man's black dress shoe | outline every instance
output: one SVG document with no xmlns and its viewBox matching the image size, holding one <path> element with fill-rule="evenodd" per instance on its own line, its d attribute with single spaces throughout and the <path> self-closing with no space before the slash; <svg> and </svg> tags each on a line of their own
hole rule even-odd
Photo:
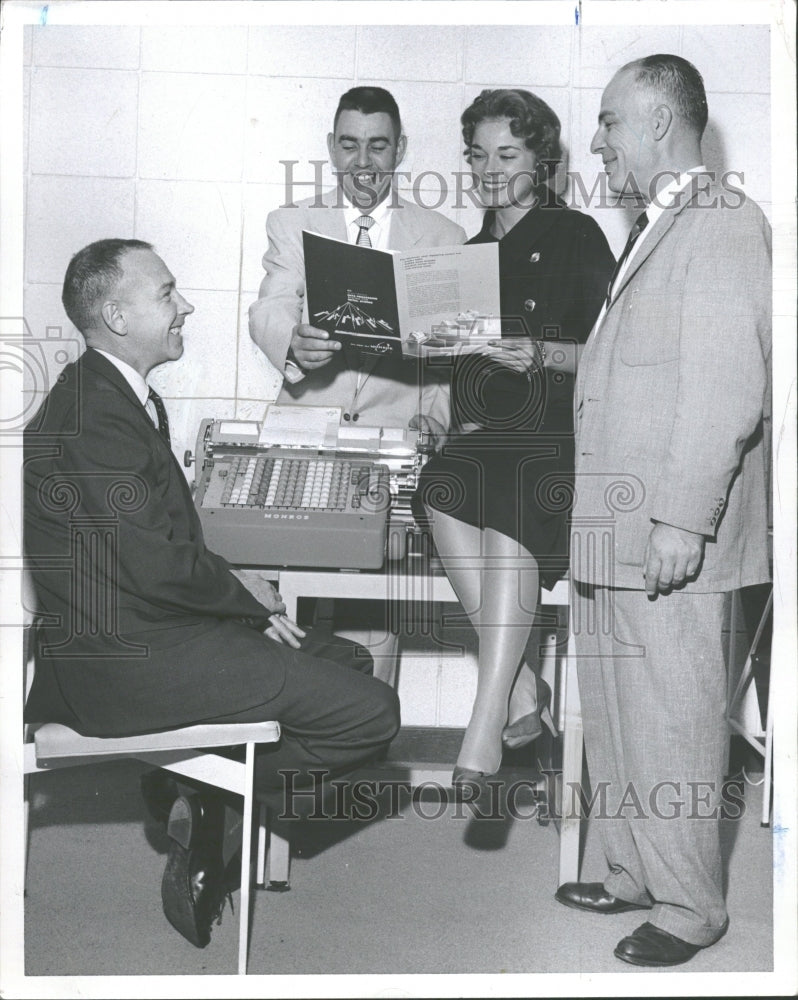
<svg viewBox="0 0 798 1000">
<path fill-rule="evenodd" d="M 564 905 L 601 914 L 615 914 L 640 909 L 651 909 L 650 905 L 633 903 L 614 896 L 606 891 L 602 882 L 590 883 L 568 882 L 560 886 L 555 893 L 555 898 Z"/>
<path fill-rule="evenodd" d="M 162 898 L 164 913 L 171 924 L 189 941 L 197 947 L 204 948 L 210 941 L 212 923 L 221 923 L 221 914 L 228 891 L 223 860 L 224 802 L 214 795 L 192 794 L 178 797 L 173 804 L 168 820 L 167 831 L 172 840 L 162 881 Z"/>
<path fill-rule="evenodd" d="M 631 934 L 620 941 L 614 951 L 615 956 L 625 962 L 639 966 L 654 967 L 673 966 L 686 962 L 695 956 L 704 946 L 689 943 L 645 921 Z"/>
</svg>

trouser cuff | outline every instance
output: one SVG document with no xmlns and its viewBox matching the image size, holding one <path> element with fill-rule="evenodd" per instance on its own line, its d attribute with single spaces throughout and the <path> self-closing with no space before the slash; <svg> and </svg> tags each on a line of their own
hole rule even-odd
<svg viewBox="0 0 798 1000">
<path fill-rule="evenodd" d="M 654 907 L 647 921 L 659 929 L 671 934 L 691 944 L 701 947 L 706 947 L 715 943 L 725 934 L 729 923 L 727 915 L 720 925 L 701 924 L 686 917 L 672 907 L 665 904 L 659 904 Z"/>
</svg>

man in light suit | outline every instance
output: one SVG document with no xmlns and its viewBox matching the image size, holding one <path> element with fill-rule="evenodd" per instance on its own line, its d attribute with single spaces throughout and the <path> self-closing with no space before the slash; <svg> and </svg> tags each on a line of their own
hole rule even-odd
<svg viewBox="0 0 798 1000">
<path fill-rule="evenodd" d="M 602 915 L 647 908 L 648 920 L 617 944 L 615 956 L 638 966 L 672 966 L 686 961 L 724 935 L 728 920 L 724 902 L 719 837 L 726 728 L 726 682 L 721 632 L 727 592 L 769 579 L 765 458 L 771 327 L 771 229 L 759 208 L 739 190 L 715 181 L 702 164 L 700 141 L 708 116 L 702 77 L 690 63 L 676 56 L 654 55 L 623 66 L 604 91 L 592 152 L 602 156 L 611 191 L 638 195 L 647 204 L 646 215 L 638 219 L 580 363 L 576 396 L 576 493 L 572 531 L 572 567 L 579 684 L 595 820 L 601 831 L 609 872 L 603 883 L 566 883 L 556 894 L 563 904 Z"/>
<path fill-rule="evenodd" d="M 376 249 L 405 249 L 462 244 L 465 240 L 464 230 L 437 212 L 419 207 L 397 196 L 392 187 L 394 172 L 404 157 L 406 145 L 397 104 L 389 92 L 379 87 L 356 87 L 341 96 L 328 141 L 329 155 L 337 176 L 338 188 L 270 213 L 267 219 L 268 246 L 262 261 L 266 272 L 257 300 L 249 309 L 250 335 L 280 373 L 285 377 L 277 402 L 342 407 L 342 421 L 361 422 L 371 426 L 415 427 L 441 434 L 449 427 L 449 392 L 441 371 L 425 370 L 420 387 L 417 365 L 389 357 L 369 359 L 350 367 L 339 342 L 331 340 L 326 332 L 305 322 L 305 275 L 302 235 L 304 229 L 353 243 L 365 240 Z"/>
</svg>

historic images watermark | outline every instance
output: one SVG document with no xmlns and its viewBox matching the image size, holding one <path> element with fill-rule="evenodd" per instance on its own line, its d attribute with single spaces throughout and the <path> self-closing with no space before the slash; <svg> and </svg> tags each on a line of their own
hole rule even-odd
<svg viewBox="0 0 798 1000">
<path fill-rule="evenodd" d="M 457 792 L 433 779 L 415 783 L 395 778 L 359 779 L 334 778 L 327 769 L 310 769 L 311 787 L 296 787 L 297 770 L 283 770 L 282 808 L 277 817 L 284 820 L 304 818 L 314 821 L 352 821 L 369 822 L 378 818 L 402 820 L 410 814 L 425 820 L 478 818 L 498 821 L 535 820 L 540 821 L 588 818 L 600 821 L 625 820 L 637 821 L 738 820 L 745 814 L 744 780 L 731 777 L 719 786 L 713 781 L 663 779 L 646 788 L 630 781 L 621 789 L 613 788 L 610 782 L 600 782 L 588 792 L 578 782 L 561 783 L 561 772 L 547 768 L 532 777 L 507 780 L 497 777 L 487 780 L 485 792 L 478 793 L 476 787 Z"/>
<path fill-rule="evenodd" d="M 706 171 L 696 176 L 695 191 L 684 189 L 668 196 L 666 203 L 659 200 L 659 194 L 667 184 L 680 176 L 676 171 L 662 171 L 654 174 L 644 192 L 631 171 L 626 175 L 620 192 L 610 191 L 605 173 L 593 173 L 587 178 L 578 171 L 565 171 L 557 175 L 557 185 L 564 193 L 558 196 L 552 187 L 544 187 L 544 198 L 563 201 L 569 208 L 616 208 L 619 203 L 643 206 L 646 202 L 662 208 L 679 206 L 682 199 L 692 198 L 694 207 L 736 209 L 743 205 L 747 196 L 740 185 L 745 183 L 744 171 L 728 170 L 722 172 Z M 485 207 L 478 195 L 478 178 L 470 170 L 456 171 L 446 174 L 433 170 L 423 170 L 414 174 L 409 171 L 396 170 L 389 175 L 394 179 L 388 204 L 391 209 L 402 208 L 401 197 L 421 208 L 435 210 L 446 208 L 457 210 L 472 207 L 481 209 Z M 324 174 L 329 161 L 323 159 L 297 160 L 279 160 L 284 169 L 284 198 L 280 208 L 296 208 L 298 200 L 314 196 L 310 207 L 343 209 L 346 204 L 342 187 L 338 182 L 336 198 L 331 204 Z M 507 195 L 509 203 L 515 203 L 515 191 L 532 176 L 521 171 L 508 180 Z M 354 177 L 351 181 L 366 200 L 373 193 L 373 187 Z M 341 172 L 332 170 L 331 174 L 337 183 Z M 313 176 L 308 180 L 308 167 Z"/>
</svg>

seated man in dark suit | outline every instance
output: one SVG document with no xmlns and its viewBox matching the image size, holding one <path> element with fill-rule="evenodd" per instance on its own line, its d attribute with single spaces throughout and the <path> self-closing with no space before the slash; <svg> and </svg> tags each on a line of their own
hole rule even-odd
<svg viewBox="0 0 798 1000">
<path fill-rule="evenodd" d="M 261 789 L 279 803 L 283 771 L 291 770 L 294 785 L 311 782 L 309 768 L 340 775 L 381 752 L 399 729 L 398 701 L 392 689 L 369 675 L 372 666 L 366 652 L 340 638 L 326 643 L 288 620 L 279 594 L 272 589 L 261 603 L 242 585 L 224 559 L 207 549 L 186 479 L 170 449 L 166 409 L 145 381 L 152 368 L 182 357 L 184 321 L 194 309 L 178 291 L 173 275 L 147 242 L 110 238 L 85 247 L 69 262 L 62 297 L 66 313 L 85 337 L 88 349 L 77 362 L 67 366 L 25 432 L 25 546 L 44 627 L 39 629 L 35 678 L 25 711 L 28 722 L 59 721 L 86 735 L 122 736 L 200 723 L 278 720 L 284 732 L 280 743 L 262 749 L 257 774 Z M 196 944 L 207 943 L 209 928 L 196 925 L 209 906 L 179 898 L 199 863 L 205 870 L 205 891 L 222 895 L 219 807 L 204 797 L 176 800 L 169 833 L 182 825 L 184 846 L 173 845 L 164 883 L 164 908 L 179 930 Z M 202 858 L 192 857 L 192 848 L 202 843 Z M 185 837 L 186 819 L 196 829 Z"/>
</svg>

